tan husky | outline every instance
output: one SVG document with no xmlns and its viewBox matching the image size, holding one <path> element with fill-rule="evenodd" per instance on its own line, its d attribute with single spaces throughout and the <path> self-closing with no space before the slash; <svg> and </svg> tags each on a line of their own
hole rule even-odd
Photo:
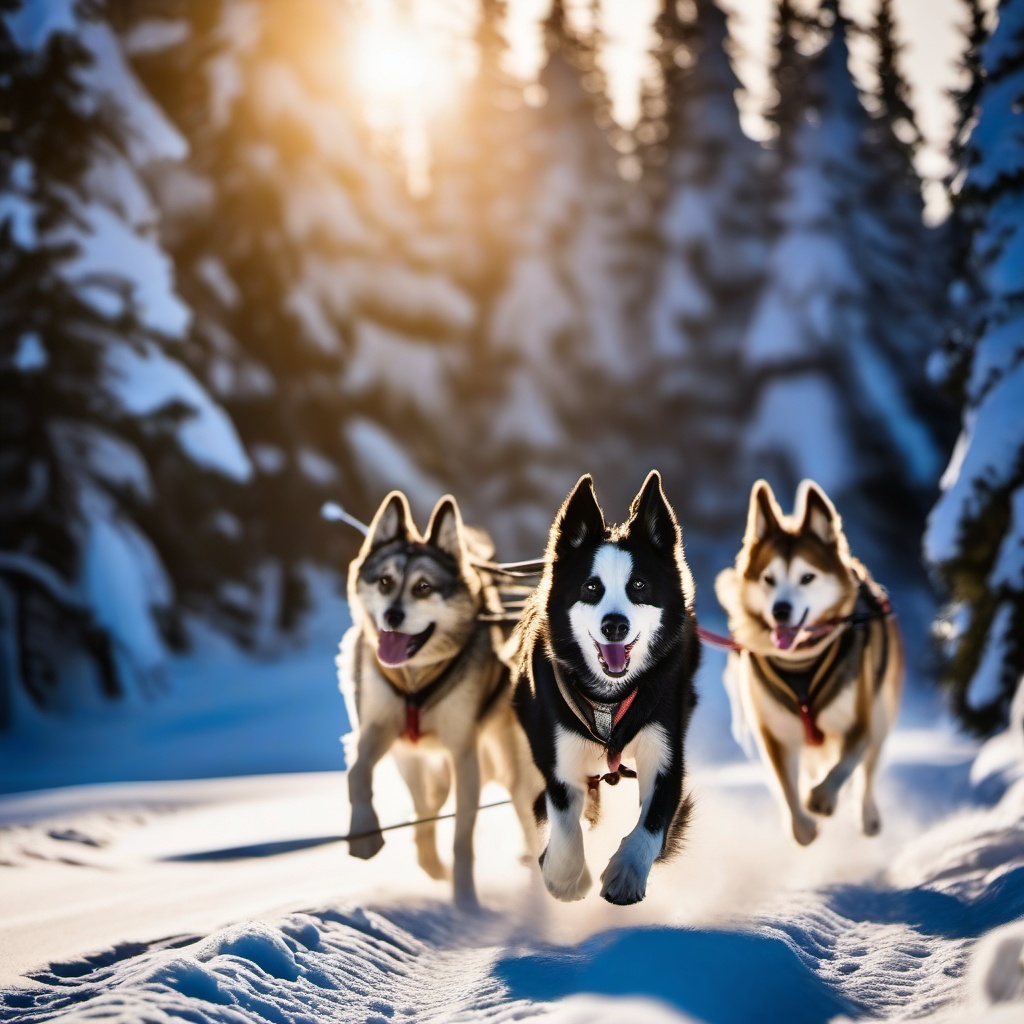
<svg viewBox="0 0 1024 1024">
<path fill-rule="evenodd" d="M 904 672 L 902 641 L 885 593 L 860 562 L 851 557 L 839 516 L 830 500 L 814 482 L 805 479 L 798 488 L 793 516 L 784 516 L 768 484 L 761 479 L 752 486 L 745 537 L 734 567 L 720 572 L 714 589 L 728 615 L 730 632 L 739 649 L 729 656 L 725 683 L 754 737 L 763 761 L 773 770 L 798 843 L 805 846 L 815 839 L 819 827 L 814 816 L 832 815 L 840 790 L 859 766 L 862 786 L 862 824 L 865 835 L 876 835 L 882 827 L 872 788 L 881 746 L 897 715 Z"/>
<path fill-rule="evenodd" d="M 502 640 L 499 628 L 480 617 L 482 612 L 501 610 L 489 576 L 473 564 L 494 554 L 486 534 L 464 527 L 457 503 L 450 495 L 438 500 L 424 536 L 415 529 L 405 495 L 395 490 L 382 501 L 349 574 L 348 595 L 354 624 L 343 639 L 337 662 L 340 684 L 355 734 L 348 746 L 352 855 L 367 860 L 385 844 L 373 802 L 373 774 L 376 764 L 390 751 L 413 798 L 417 819 L 433 819 L 444 804 L 455 776 L 454 895 L 463 908 L 476 907 L 473 873 L 473 833 L 482 785 L 494 779 L 510 792 L 525 835 L 528 852 L 536 855 L 538 843 L 533 807 L 544 785 L 511 706 L 510 673 L 495 653 Z M 449 874 L 438 855 L 433 821 L 415 826 L 419 864 L 434 879 Z"/>
</svg>

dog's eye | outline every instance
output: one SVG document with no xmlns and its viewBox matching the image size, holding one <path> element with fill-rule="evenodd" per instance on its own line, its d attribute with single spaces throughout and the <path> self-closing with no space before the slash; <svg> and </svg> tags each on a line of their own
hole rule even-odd
<svg viewBox="0 0 1024 1024">
<path fill-rule="evenodd" d="M 581 590 L 581 599 L 586 602 L 595 603 L 600 600 L 603 593 L 603 586 L 599 578 L 593 576 L 583 584 Z"/>
<path fill-rule="evenodd" d="M 421 579 L 413 586 L 413 595 L 418 598 L 425 598 L 432 592 L 433 588 L 431 584 L 426 579 Z"/>
<path fill-rule="evenodd" d="M 800 585 L 806 585 L 811 583 L 816 577 L 816 573 L 806 573 L 801 576 L 800 581 Z"/>
<path fill-rule="evenodd" d="M 387 594 L 392 591 L 394 584 L 393 578 L 389 575 L 384 574 L 379 580 L 378 583 L 379 589 L 382 594 Z"/>
<path fill-rule="evenodd" d="M 764 583 L 770 587 L 775 585 L 775 577 L 770 573 L 766 573 L 763 578 Z"/>
<path fill-rule="evenodd" d="M 636 578 L 631 580 L 629 585 L 631 590 L 635 593 L 639 594 L 644 592 L 647 586 L 646 581 Z"/>
</svg>

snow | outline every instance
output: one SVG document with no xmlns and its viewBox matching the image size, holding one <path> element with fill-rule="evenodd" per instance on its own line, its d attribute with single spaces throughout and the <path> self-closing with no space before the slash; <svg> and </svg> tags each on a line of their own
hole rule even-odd
<svg viewBox="0 0 1024 1024">
<path fill-rule="evenodd" d="M 763 394 L 752 416 L 747 436 L 748 453 L 753 465 L 770 456 L 786 454 L 794 479 L 813 478 L 828 493 L 840 492 L 848 479 L 851 456 L 845 430 L 839 412 L 840 407 L 833 385 L 826 377 L 811 373 L 779 377 Z M 816 425 L 814 430 L 806 430 L 808 422 Z"/>
<path fill-rule="evenodd" d="M 213 403 L 188 370 L 181 364 L 168 358 L 149 342 L 139 351 L 123 346 L 112 347 L 107 354 L 107 365 L 113 379 L 113 387 L 125 411 L 140 416 L 153 413 L 173 403 L 181 403 L 192 413 L 178 427 L 177 435 L 182 446 L 195 462 L 240 482 L 250 480 L 253 471 L 234 426 L 223 409 Z"/>
<path fill-rule="evenodd" d="M 36 224 L 36 211 L 34 205 L 22 196 L 11 192 L 0 193 L 0 225 L 10 224 L 11 240 L 21 247 L 26 249 L 34 247 L 37 241 Z"/>
<path fill-rule="evenodd" d="M 1020 414 L 1020 396 L 1024 391 L 1024 361 L 1004 375 L 991 389 L 980 408 L 965 410 L 963 431 L 942 481 L 944 491 L 930 514 L 924 542 L 926 558 L 933 564 L 940 564 L 955 556 L 964 526 L 978 519 L 983 512 L 987 498 L 1012 481 L 1021 451 Z"/>
<path fill-rule="evenodd" d="M 988 585 L 996 593 L 1008 591 L 1019 593 L 1024 592 L 1024 487 L 1018 486 L 1010 495 L 1010 518 L 992 570 L 989 576 Z"/>
<path fill-rule="evenodd" d="M 23 373 L 33 373 L 43 370 L 49 362 L 49 356 L 39 334 L 35 332 L 25 332 L 18 340 L 17 347 L 11 360 L 13 365 Z"/>
<path fill-rule="evenodd" d="M 1010 728 L 978 751 L 943 725 L 898 729 L 890 739 L 879 789 L 885 828 L 880 839 L 865 839 L 845 806 L 807 851 L 790 842 L 758 765 L 727 751 L 690 759 L 696 810 L 685 852 L 653 873 L 648 900 L 634 908 L 612 908 L 593 893 L 579 905 L 555 904 L 520 857 L 521 835 L 500 788 L 485 790 L 477 830 L 477 874 L 485 911 L 464 917 L 451 906 L 448 886 L 418 872 L 410 830 L 389 831 L 383 851 L 371 862 L 349 858 L 342 837 L 349 817 L 340 736 L 348 727 L 333 673 L 333 652 L 349 621 L 343 602 L 321 590 L 305 646 L 271 661 L 248 660 L 212 635 L 202 636 L 194 655 L 172 659 L 166 695 L 131 709 L 108 707 L 73 724 L 37 717 L 0 748 L 0 781 L 14 791 L 0 800 L 0 1019 L 29 1024 L 65 1017 L 209 1024 L 296 1020 L 307 1022 L 421 1021 L 678 1022 L 905 1020 L 994 1024 L 1020 1019 L 1024 977 L 1020 958 L 1024 887 L 1024 689 L 1017 695 Z M 635 814 L 635 793 L 625 785 L 602 793 L 603 821 L 586 837 L 592 870 L 599 870 Z M 413 809 L 393 763 L 387 758 L 376 772 L 377 805 L 384 824 L 407 822 Z M 724 694 L 711 674 L 693 728 L 703 732 Z M 450 819 L 439 824 L 440 848 L 450 850 L 453 833 Z"/>
<path fill-rule="evenodd" d="M 145 679 L 161 672 L 166 651 L 152 613 L 168 607 L 171 602 L 170 583 L 150 542 L 127 522 L 118 519 L 109 499 L 95 492 L 82 502 L 88 513 L 88 533 L 83 542 L 80 586 L 86 603 L 99 626 L 109 632 L 117 642 L 114 656 L 119 662 L 127 658 L 124 674 L 130 680 L 140 673 Z"/>
<path fill-rule="evenodd" d="M 134 167 L 139 168 L 163 160 L 182 160 L 189 152 L 184 137 L 178 132 L 145 90 L 127 62 L 121 47 L 111 28 L 103 23 L 82 19 L 74 31 L 78 42 L 89 51 L 93 60 L 77 72 L 83 89 L 79 99 L 84 113 L 90 113 L 106 104 L 114 106 L 123 122 L 126 154 Z"/>
<path fill-rule="evenodd" d="M 940 731 L 896 736 L 881 790 L 890 825 L 880 841 L 857 837 L 851 820 L 835 820 L 815 847 L 798 851 L 785 836 L 756 764 L 700 764 L 692 772 L 698 808 L 687 849 L 674 863 L 655 869 L 649 901 L 634 908 L 612 908 L 593 895 L 579 905 L 556 904 L 540 888 L 536 874 L 519 862 L 520 840 L 508 805 L 480 811 L 476 857 L 485 913 L 465 918 L 452 910 L 446 885 L 417 873 L 409 831 L 389 831 L 384 849 L 373 862 L 351 860 L 339 840 L 349 817 L 341 771 L 82 786 L 12 795 L 0 801 L 0 871 L 13 879 L 0 912 L 0 1018 L 33 1024 L 67 1013 L 116 1021 L 373 1021 L 400 1020 L 725 1022 L 764 1019 L 816 1022 L 842 1018 L 953 1020 L 968 1005 L 971 1020 L 991 1024 L 1021 1011 L 1020 925 L 1011 923 L 1024 909 L 1024 790 L 1018 781 L 990 806 L 969 795 L 970 750 Z M 208 662 L 188 685 L 224 678 L 230 685 L 186 725 L 195 731 L 189 748 L 174 731 L 147 729 L 136 749 L 152 768 L 194 766 L 189 753 L 207 750 L 219 730 L 223 748 L 253 747 L 272 724 L 298 756 L 303 738 L 345 728 L 341 700 L 331 682 L 327 628 L 318 631 L 317 658 L 286 661 L 250 676 L 238 658 Z M 596 866 L 614 847 L 634 799 L 622 788 L 604 793 L 605 818 L 586 840 Z M 392 763 L 378 769 L 377 794 L 384 823 L 407 821 L 411 806 Z M 238 715 L 251 683 L 258 714 Z M 451 846 L 451 822 L 441 823 L 441 848 Z M 504 797 L 498 789 L 484 793 L 484 804 Z"/>
<path fill-rule="evenodd" d="M 79 24 L 76 9 L 79 0 L 27 0 L 18 9 L 2 16 L 16 44 L 23 49 L 35 52 L 43 50 L 55 33 L 73 33 Z"/>
<path fill-rule="evenodd" d="M 170 337 L 180 337 L 189 325 L 191 313 L 174 291 L 174 271 L 170 259 L 153 240 L 135 232 L 116 211 L 97 202 L 87 202 L 77 208 L 78 225 L 64 224 L 51 232 L 49 238 L 54 244 L 69 243 L 76 247 L 76 252 L 62 263 L 61 273 L 68 282 L 101 313 L 116 319 L 132 308 L 146 327 Z"/>
<path fill-rule="evenodd" d="M 346 427 L 346 434 L 354 456 L 361 471 L 371 483 L 370 493 L 383 493 L 398 487 L 405 492 L 414 508 L 429 508 L 443 492 L 442 487 L 413 463 L 404 447 L 380 425 L 366 418 L 353 418 Z"/>
<path fill-rule="evenodd" d="M 181 44 L 188 38 L 190 31 L 188 23 L 184 20 L 178 20 L 167 18 L 149 18 L 134 25 L 124 34 L 123 43 L 126 52 L 132 56 L 155 53 Z"/>
</svg>

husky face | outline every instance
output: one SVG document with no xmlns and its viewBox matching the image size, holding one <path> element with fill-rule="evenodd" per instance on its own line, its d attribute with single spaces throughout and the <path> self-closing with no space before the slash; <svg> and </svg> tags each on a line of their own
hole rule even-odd
<svg viewBox="0 0 1024 1024">
<path fill-rule="evenodd" d="M 377 511 L 358 560 L 354 563 L 351 584 L 358 609 L 381 664 L 390 667 L 426 665 L 453 657 L 462 647 L 474 625 L 478 601 L 478 585 L 464 570 L 465 550 L 462 521 L 457 504 L 449 495 L 441 499 L 433 511 L 425 539 L 413 528 L 407 500 L 401 492 L 391 492 Z"/>
<path fill-rule="evenodd" d="M 743 596 L 747 611 L 761 620 L 769 630 L 773 645 L 781 650 L 788 650 L 798 643 L 802 630 L 835 616 L 855 585 L 838 514 L 827 496 L 812 481 L 804 481 L 798 490 L 796 511 L 792 517 L 784 517 L 768 484 L 762 480 L 755 484 L 752 493 L 744 547 L 745 559 Z"/>
<path fill-rule="evenodd" d="M 596 699 L 607 700 L 626 694 L 657 658 L 661 638 L 682 620 L 687 599 L 687 578 L 680 569 L 681 547 L 680 532 L 673 513 L 662 492 L 659 475 L 652 473 L 633 503 L 629 520 L 620 528 L 607 528 L 589 476 L 582 477 L 556 519 L 549 542 L 550 581 L 547 607 L 554 657 L 572 667 L 583 685 Z"/>
</svg>

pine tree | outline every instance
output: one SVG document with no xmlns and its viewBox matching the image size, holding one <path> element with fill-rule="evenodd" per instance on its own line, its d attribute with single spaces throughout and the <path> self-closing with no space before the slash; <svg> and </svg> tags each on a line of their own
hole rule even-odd
<svg viewBox="0 0 1024 1024">
<path fill-rule="evenodd" d="M 527 111 L 519 144 L 524 161 L 512 211 L 504 279 L 485 316 L 484 328 L 488 350 L 502 365 L 502 393 L 491 412 L 487 449 L 492 455 L 493 506 L 487 514 L 504 548 L 529 555 L 538 551 L 550 522 L 550 511 L 578 475 L 582 447 L 586 443 L 588 464 L 609 483 L 610 500 L 625 502 L 632 483 L 617 470 L 630 453 L 615 425 L 638 359 L 625 348 L 625 332 L 635 266 L 632 249 L 632 191 L 616 172 L 615 155 L 595 118 L 602 100 L 582 85 L 581 72 L 596 89 L 593 43 L 578 37 L 568 25 L 562 3 L 556 1 L 545 25 L 548 59 L 539 81 L 543 104 Z"/>
<path fill-rule="evenodd" d="M 988 33 L 984 8 L 979 0 L 963 0 L 968 20 L 965 28 L 964 52 L 959 66 L 965 84 L 952 92 L 957 114 L 950 149 L 952 169 L 947 179 L 952 214 L 949 221 L 950 278 L 953 282 L 948 299 L 948 325 L 942 346 L 933 353 L 929 363 L 929 375 L 934 384 L 959 404 L 963 402 L 971 355 L 973 338 L 977 331 L 976 312 L 983 302 L 969 263 L 972 236 L 975 229 L 973 204 L 961 202 L 963 180 L 967 170 L 967 147 L 976 114 L 983 81 L 982 52 Z"/>
<path fill-rule="evenodd" d="M 306 604 L 307 566 L 340 567 L 352 552 L 351 538 L 318 518 L 323 500 L 338 497 L 353 513 L 367 517 L 388 487 L 403 487 L 418 507 L 432 502 L 444 488 L 445 461 L 437 430 L 454 399 L 451 380 L 465 354 L 464 341 L 474 319 L 473 304 L 457 284 L 395 171 L 372 153 L 339 73 L 353 25 L 350 11 L 328 0 L 261 6 L 197 2 L 186 6 L 187 36 L 143 63 L 150 82 L 193 146 L 186 173 L 169 175 L 160 193 L 174 230 L 173 249 L 187 294 L 198 312 L 192 338 L 197 368 L 230 412 L 257 467 L 257 477 L 240 521 L 261 566 L 256 580 L 258 634 L 265 641 L 295 626 Z M 250 613 L 250 594 L 239 593 L 241 617 Z"/>
<path fill-rule="evenodd" d="M 1019 98 L 1024 92 L 1024 2 L 1011 0 L 1001 3 L 994 33 L 982 50 L 984 73 L 977 96 L 976 121 L 964 150 L 965 178 L 957 200 L 973 227 L 966 263 L 982 303 L 970 325 L 970 355 L 964 389 L 962 430 L 942 482 L 943 492 L 931 514 L 925 539 L 926 554 L 948 589 L 951 603 L 940 626 L 948 657 L 946 682 L 961 718 L 972 729 L 986 734 L 1005 722 L 1024 664 L 1024 435 L 1019 426 L 1024 394 L 1024 277 L 1021 272 L 1024 235 L 1024 146 Z"/>
<path fill-rule="evenodd" d="M 738 424 L 742 422 L 746 396 L 737 383 L 740 344 L 758 294 L 766 258 L 768 193 L 763 184 L 767 153 L 743 133 L 734 96 L 740 86 L 725 50 L 728 35 L 725 15 L 712 0 L 699 0 L 692 23 L 681 20 L 676 3 L 668 0 L 657 21 L 667 104 L 666 162 L 656 173 L 661 200 L 655 213 L 659 257 L 651 303 L 654 368 L 653 392 L 659 395 L 665 412 L 654 419 L 672 426 L 657 464 L 676 465 L 680 479 L 700 479 L 701 486 L 688 491 L 679 508 L 684 524 L 701 536 L 704 550 L 715 536 L 733 538 L 745 511 L 744 481 L 735 477 Z"/>
<path fill-rule="evenodd" d="M 814 477 L 837 503 L 849 523 L 854 549 L 870 563 L 883 559 L 917 615 L 923 583 L 915 549 L 915 521 L 938 467 L 935 440 L 912 400 L 914 381 L 921 371 L 906 354 L 920 343 L 912 336 L 885 329 L 885 317 L 898 307 L 871 267 L 901 247 L 885 208 L 876 203 L 879 170 L 872 148 L 875 132 L 849 72 L 845 22 L 835 3 L 825 3 L 820 32 L 828 34 L 825 44 L 809 57 L 799 83 L 807 102 L 800 117 L 786 123 L 779 140 L 789 138 L 783 154 L 782 198 L 777 209 L 779 232 L 770 257 L 767 282 L 743 345 L 746 375 L 755 392 L 745 445 L 748 476 L 766 475 L 780 493 L 792 493 L 801 477 Z M 900 330 L 915 322 L 909 313 L 900 313 Z"/>
<path fill-rule="evenodd" d="M 0 153 L 0 296 L 0 493 L 0 679 L 16 687 L 3 694 L 0 725 L 27 711 L 24 693 L 39 707 L 73 710 L 99 699 L 148 692 L 160 677 L 168 643 L 182 640 L 182 607 L 203 596 L 210 583 L 199 552 L 176 548 L 173 538 L 188 507 L 177 494 L 160 492 L 157 481 L 166 472 L 204 492 L 204 481 L 220 477 L 245 482 L 251 470 L 228 420 L 176 357 L 190 314 L 174 291 L 169 261 L 155 236 L 156 213 L 139 171 L 153 161 L 181 159 L 185 146 L 131 74 L 109 24 L 95 12 L 79 13 L 75 6 L 31 1 L 0 8 L 0 91 L 7 143 Z M 200 538 L 210 525 L 199 522 L 194 531 Z"/>
</svg>

